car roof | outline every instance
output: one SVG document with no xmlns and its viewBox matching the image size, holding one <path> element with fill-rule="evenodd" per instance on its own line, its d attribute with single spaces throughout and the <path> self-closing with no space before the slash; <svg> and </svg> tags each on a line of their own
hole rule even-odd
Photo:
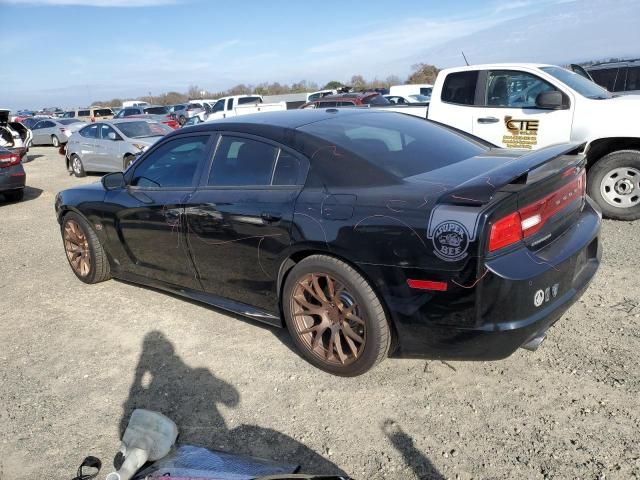
<svg viewBox="0 0 640 480">
<path fill-rule="evenodd" d="M 447 73 L 463 71 L 488 70 L 495 69 L 518 69 L 523 68 L 538 69 L 542 67 L 553 67 L 558 65 L 538 63 L 497 63 L 493 64 L 482 64 L 465 66 L 455 67 L 444 69 L 441 71 Z"/>
<path fill-rule="evenodd" d="M 289 129 L 296 129 L 305 125 L 329 119 L 334 118 L 338 115 L 342 117 L 363 114 L 367 112 L 374 113 L 368 109 L 339 109 L 331 108 L 321 109 L 298 109 L 292 110 L 257 113 L 222 119 L 210 122 L 206 122 L 190 127 L 191 131 L 201 131 L 232 130 L 239 127 L 246 126 L 268 126 Z"/>
<path fill-rule="evenodd" d="M 623 60 L 611 62 L 606 62 L 598 63 L 588 66 L 583 67 L 588 71 L 610 68 L 616 68 L 631 66 L 635 66 L 640 64 L 640 59 L 631 59 L 629 60 Z"/>
</svg>

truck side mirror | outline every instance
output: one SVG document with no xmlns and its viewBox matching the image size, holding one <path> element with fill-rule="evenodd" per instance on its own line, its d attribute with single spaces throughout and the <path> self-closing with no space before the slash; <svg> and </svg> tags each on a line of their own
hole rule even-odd
<svg viewBox="0 0 640 480">
<path fill-rule="evenodd" d="M 556 90 L 541 92 L 536 98 L 536 107 L 543 109 L 565 109 L 569 107 L 564 100 L 563 95 L 560 91 Z"/>
</svg>

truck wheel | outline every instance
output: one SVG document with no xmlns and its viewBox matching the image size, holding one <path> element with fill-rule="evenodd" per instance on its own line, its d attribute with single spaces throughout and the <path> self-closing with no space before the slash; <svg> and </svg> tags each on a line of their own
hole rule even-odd
<svg viewBox="0 0 640 480">
<path fill-rule="evenodd" d="M 640 151 L 632 150 L 621 150 L 609 154 L 603 157 L 592 166 L 588 173 L 588 193 L 598 204 L 602 210 L 604 216 L 612 219 L 629 221 L 640 219 Z"/>
</svg>

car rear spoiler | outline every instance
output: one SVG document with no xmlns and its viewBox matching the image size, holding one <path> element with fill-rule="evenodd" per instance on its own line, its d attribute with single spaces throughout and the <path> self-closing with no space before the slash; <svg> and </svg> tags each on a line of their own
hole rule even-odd
<svg viewBox="0 0 640 480">
<path fill-rule="evenodd" d="M 490 202 L 497 191 L 516 191 L 547 176 L 558 172 L 558 168 L 548 169 L 540 168 L 560 157 L 567 155 L 570 159 L 564 167 L 575 166 L 585 162 L 583 153 L 586 143 L 574 143 L 552 145 L 523 155 L 514 159 L 510 160 L 480 176 L 471 179 L 461 184 L 440 199 L 443 203 L 463 205 L 482 205 Z"/>
</svg>

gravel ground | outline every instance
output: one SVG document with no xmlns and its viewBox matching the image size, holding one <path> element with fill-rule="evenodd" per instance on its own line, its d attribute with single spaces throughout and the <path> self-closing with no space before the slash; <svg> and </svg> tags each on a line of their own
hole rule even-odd
<svg viewBox="0 0 640 480">
<path fill-rule="evenodd" d="M 79 180 L 66 174 L 63 158 L 52 148 L 32 148 L 26 166 L 28 186 L 25 202 L 0 205 L 0 384 L 0 479 L 71 478 L 83 457 L 90 454 L 100 457 L 108 472 L 129 412 L 136 406 L 160 410 L 175 420 L 181 432 L 180 441 L 303 464 L 305 470 L 322 473 L 345 472 L 357 479 L 472 478 L 640 478 L 640 278 L 638 271 L 640 223 L 604 222 L 604 263 L 590 289 L 551 331 L 547 340 L 536 353 L 521 351 L 500 362 L 455 362 L 388 360 L 362 378 L 341 379 L 316 370 L 292 352 L 286 334 L 170 295 L 116 281 L 89 286 L 77 281 L 66 262 L 53 209 L 55 192 L 71 186 L 99 180 L 96 176 Z"/>
</svg>

